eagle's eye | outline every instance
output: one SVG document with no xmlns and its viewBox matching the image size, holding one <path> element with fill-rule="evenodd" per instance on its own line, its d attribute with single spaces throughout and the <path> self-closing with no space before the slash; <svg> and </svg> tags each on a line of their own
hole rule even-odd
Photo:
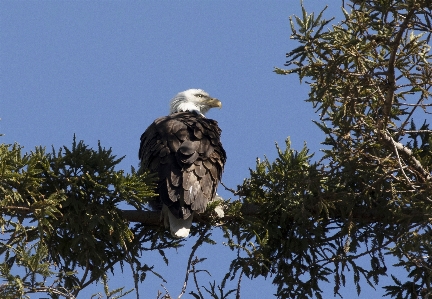
<svg viewBox="0 0 432 299">
<path fill-rule="evenodd" d="M 196 94 L 195 96 L 199 97 L 200 98 L 204 97 L 204 95 L 202 94 Z"/>
</svg>

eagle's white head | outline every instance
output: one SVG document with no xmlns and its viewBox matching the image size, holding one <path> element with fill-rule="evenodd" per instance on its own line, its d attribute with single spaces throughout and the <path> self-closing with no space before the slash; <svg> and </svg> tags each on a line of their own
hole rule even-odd
<svg viewBox="0 0 432 299">
<path fill-rule="evenodd" d="M 210 97 L 208 93 L 203 90 L 199 89 L 190 89 L 179 93 L 171 100 L 170 107 L 170 114 L 178 112 L 182 112 L 189 111 L 203 116 L 212 108 L 217 107 L 222 108 L 222 103 L 218 99 Z"/>
</svg>

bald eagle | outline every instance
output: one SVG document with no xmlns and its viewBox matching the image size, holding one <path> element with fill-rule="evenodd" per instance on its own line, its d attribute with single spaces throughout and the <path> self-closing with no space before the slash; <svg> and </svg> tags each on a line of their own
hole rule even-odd
<svg viewBox="0 0 432 299">
<path fill-rule="evenodd" d="M 226 158 L 226 154 L 220 140 L 221 130 L 218 126 L 217 122 L 204 116 L 211 108 L 223 106 L 218 99 L 210 97 L 208 93 L 200 89 L 190 89 L 179 93 L 170 102 L 170 115 L 156 119 L 146 130 L 142 135 L 139 152 L 140 166 L 142 170 L 148 170 L 159 175 L 156 190 L 159 198 L 150 205 L 155 209 L 161 209 L 165 227 L 169 227 L 173 237 L 184 238 L 188 236 L 192 222 L 194 213 L 200 213 L 204 212 L 209 202 L 213 200 L 216 194 L 217 186 L 221 178 Z"/>
</svg>

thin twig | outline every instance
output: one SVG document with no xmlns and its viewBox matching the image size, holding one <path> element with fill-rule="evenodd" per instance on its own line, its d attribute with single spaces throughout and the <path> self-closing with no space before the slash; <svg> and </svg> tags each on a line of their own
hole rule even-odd
<svg viewBox="0 0 432 299">
<path fill-rule="evenodd" d="M 240 295 L 241 283 L 242 277 L 244 272 L 243 269 L 240 273 L 237 285 L 236 298 L 236 299 L 240 299 Z"/>
<path fill-rule="evenodd" d="M 208 230 L 207 226 L 206 228 L 204 228 L 199 237 L 196 243 L 192 248 L 191 254 L 190 255 L 188 261 L 186 272 L 186 274 L 183 287 L 181 292 L 177 299 L 180 299 L 182 296 L 186 291 L 188 279 L 189 277 L 190 269 L 192 265 L 192 259 L 195 254 L 196 251 L 201 245 L 208 236 L 208 234 L 206 234 Z"/>
<path fill-rule="evenodd" d="M 236 195 L 234 196 L 238 195 L 239 191 L 235 191 L 235 190 L 228 187 L 221 181 L 220 184 L 228 191 L 232 193 L 234 194 L 232 195 Z"/>
<path fill-rule="evenodd" d="M 35 293 L 44 293 L 60 295 L 68 299 L 75 299 L 76 297 L 70 293 L 67 289 L 63 288 L 64 290 L 65 291 L 61 291 L 57 288 L 47 287 L 40 287 L 38 288 L 33 288 L 30 290 L 25 292 L 26 294 Z"/>
<path fill-rule="evenodd" d="M 417 190 L 416 189 L 413 185 L 411 181 L 406 174 L 404 170 L 404 168 L 402 164 L 401 159 L 399 155 L 397 145 L 396 147 L 396 142 L 392 139 L 394 147 L 394 149 L 397 159 L 400 169 L 403 175 L 408 183 L 413 189 L 413 190 Z"/>
<path fill-rule="evenodd" d="M 399 129 L 397 134 L 396 134 L 395 138 L 397 138 L 402 134 L 404 133 L 404 127 L 408 124 L 409 120 L 412 116 L 417 107 L 418 107 L 423 100 L 424 99 L 422 95 L 416 104 L 412 104 L 414 105 L 414 107 L 410 112 L 403 123 L 402 124 Z"/>
<path fill-rule="evenodd" d="M 403 133 L 432 133 L 432 130 L 404 130 Z"/>
<path fill-rule="evenodd" d="M 162 284 L 161 285 L 164 289 L 165 290 L 165 294 L 164 297 L 161 298 L 171 299 L 172 298 L 169 293 L 165 286 Z"/>
<path fill-rule="evenodd" d="M 199 295 L 201 297 L 199 298 L 204 298 L 200 290 L 197 279 L 195 266 L 198 260 L 197 257 L 193 263 L 192 261 L 192 269 L 194 281 L 196 287 Z"/>
<path fill-rule="evenodd" d="M 398 52 L 398 45 L 399 45 L 405 31 L 408 27 L 410 21 L 415 12 L 415 9 L 411 9 L 407 14 L 404 21 L 400 26 L 399 31 L 396 36 L 392 43 L 394 46 L 390 54 L 388 62 L 388 70 L 387 79 L 388 89 L 386 90 L 385 99 L 383 107 L 383 111 L 384 121 L 379 129 L 384 129 L 387 125 L 392 106 L 393 104 L 395 88 L 395 64 Z"/>
<path fill-rule="evenodd" d="M 387 142 L 390 147 L 391 145 L 393 149 L 395 146 L 399 153 L 401 153 L 403 157 L 411 162 L 410 166 L 421 174 L 424 181 L 430 181 L 432 178 L 430 173 L 424 169 L 422 164 L 413 155 L 412 151 L 401 143 L 395 141 L 391 136 L 389 132 L 385 132 L 380 136 L 384 139 L 383 140 Z"/>
<path fill-rule="evenodd" d="M 139 286 L 138 281 L 139 283 L 138 274 L 133 265 L 133 264 L 132 260 L 129 264 L 132 272 L 134 283 L 135 291 L 136 295 L 136 299 L 139 299 L 139 289 L 138 291 Z"/>
</svg>

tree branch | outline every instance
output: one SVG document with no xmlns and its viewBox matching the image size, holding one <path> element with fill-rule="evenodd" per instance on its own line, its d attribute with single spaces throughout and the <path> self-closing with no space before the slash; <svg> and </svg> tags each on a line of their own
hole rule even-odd
<svg viewBox="0 0 432 299">
<path fill-rule="evenodd" d="M 150 226 L 161 226 L 164 224 L 160 219 L 160 212 L 158 211 L 121 210 L 122 214 L 127 221 L 141 223 Z M 382 212 L 366 207 L 356 207 L 353 211 L 352 220 L 357 223 L 379 223 L 383 222 L 383 217 Z M 422 222 L 430 218 L 431 216 L 411 209 L 407 209 L 402 211 L 407 217 L 411 217 L 411 223 L 417 223 Z M 247 203 L 243 203 L 241 210 L 241 216 L 244 217 L 257 216 L 260 210 L 258 205 Z M 344 221 L 344 217 L 336 208 L 330 216 L 337 221 Z M 194 217 L 194 223 L 208 223 L 207 217 Z M 222 223 L 227 222 L 231 222 L 238 217 L 233 216 L 226 216 L 220 219 Z M 393 222 L 397 220 L 389 217 L 388 221 Z M 399 148 L 400 144 L 396 143 L 394 146 Z M 311 211 L 312 214 L 316 214 L 315 211 Z M 410 150 L 404 147 L 403 147 L 405 150 Z M 412 159 L 416 159 L 413 156 Z"/>
<path fill-rule="evenodd" d="M 422 164 L 414 157 L 412 151 L 401 143 L 397 142 L 392 138 L 388 132 L 386 132 L 381 134 L 382 139 L 383 139 L 390 148 L 395 149 L 407 160 L 411 161 L 410 166 L 412 167 L 418 172 L 422 175 L 422 179 L 426 182 L 427 181 L 431 181 L 432 179 L 431 174 L 423 168 Z"/>
<path fill-rule="evenodd" d="M 200 234 L 198 239 L 196 243 L 192 248 L 191 254 L 190 254 L 187 265 L 186 274 L 183 287 L 181 293 L 178 297 L 177 299 L 180 299 L 182 296 L 186 291 L 189 275 L 191 271 L 190 268 L 193 267 L 194 277 L 195 279 L 195 269 L 194 267 L 197 262 L 193 262 L 192 259 L 195 254 L 196 251 L 202 244 L 209 235 L 210 234 L 207 234 L 208 229 L 204 229 Z M 202 299 L 202 295 L 198 286 L 197 285 L 197 290 L 201 296 Z M 196 260 L 198 260 L 197 257 Z"/>
<path fill-rule="evenodd" d="M 392 44 L 393 44 L 394 48 L 392 49 L 388 63 L 387 82 L 388 87 L 386 91 L 384 104 L 383 109 L 384 122 L 379 129 L 383 129 L 387 124 L 389 117 L 392 105 L 393 105 L 393 101 L 395 89 L 395 65 L 396 59 L 398 52 L 398 47 L 400 44 L 403 35 L 405 31 L 408 27 L 408 24 L 415 12 L 415 9 L 411 9 L 407 14 L 404 21 L 400 26 L 400 29 L 395 38 Z"/>
</svg>

